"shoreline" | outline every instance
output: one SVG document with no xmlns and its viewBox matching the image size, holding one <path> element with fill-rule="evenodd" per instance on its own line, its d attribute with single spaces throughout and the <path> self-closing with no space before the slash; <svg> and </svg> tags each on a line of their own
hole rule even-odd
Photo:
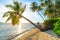
<svg viewBox="0 0 60 40">
<path fill-rule="evenodd" d="M 31 28 L 18 34 L 13 37 L 14 38 L 12 38 L 8 40 L 13 40 L 20 37 L 25 34 L 29 32 L 31 30 L 36 28 L 34 27 Z"/>
<path fill-rule="evenodd" d="M 27 40 L 32 39 L 33 40 L 37 40 L 37 38 L 40 40 L 53 40 L 51 39 L 56 40 L 60 40 L 59 38 L 52 36 L 54 35 L 47 34 L 49 33 L 39 31 L 39 29 L 36 28 L 32 29 L 26 32 L 21 35 L 20 35 L 14 39 L 11 40 Z"/>
</svg>

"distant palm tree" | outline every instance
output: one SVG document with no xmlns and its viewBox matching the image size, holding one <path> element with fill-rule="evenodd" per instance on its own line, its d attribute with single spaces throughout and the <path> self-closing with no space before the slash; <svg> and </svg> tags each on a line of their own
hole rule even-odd
<svg viewBox="0 0 60 40">
<path fill-rule="evenodd" d="M 60 0 L 40 0 L 41 4 L 36 5 L 38 4 L 35 2 L 34 1 L 31 5 L 31 10 L 33 11 L 37 11 L 39 15 L 40 15 L 43 20 L 44 20 L 44 19 L 39 12 L 39 11 L 45 7 L 44 15 L 48 17 L 50 19 L 51 18 L 55 18 L 60 17 Z"/>
<path fill-rule="evenodd" d="M 39 16 L 42 16 L 40 17 L 44 20 L 43 16 L 39 13 L 40 11 L 41 10 L 42 10 L 39 4 L 39 7 L 36 2 L 33 2 L 31 5 L 30 9 L 34 12 L 37 11 Z"/>
<path fill-rule="evenodd" d="M 13 25 L 19 24 L 20 20 L 18 19 L 24 18 L 25 19 L 35 26 L 36 26 L 34 23 L 22 15 L 26 8 L 26 5 L 23 6 L 21 2 L 20 4 L 18 1 L 13 1 L 13 2 L 12 6 L 11 4 L 5 6 L 11 9 L 11 11 L 8 11 L 4 13 L 3 17 L 8 17 L 6 21 L 6 22 L 10 20 L 11 20 Z"/>
</svg>

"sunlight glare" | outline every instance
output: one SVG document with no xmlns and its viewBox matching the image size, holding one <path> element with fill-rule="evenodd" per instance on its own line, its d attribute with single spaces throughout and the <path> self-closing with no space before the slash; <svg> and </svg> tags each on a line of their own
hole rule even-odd
<svg viewBox="0 0 60 40">
<path fill-rule="evenodd" d="M 22 32 L 21 27 L 21 22 L 18 26 L 18 33 Z"/>
</svg>

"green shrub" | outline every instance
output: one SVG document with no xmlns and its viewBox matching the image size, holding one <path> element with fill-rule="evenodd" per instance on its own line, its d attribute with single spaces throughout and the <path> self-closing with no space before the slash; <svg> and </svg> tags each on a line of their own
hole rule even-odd
<svg viewBox="0 0 60 40">
<path fill-rule="evenodd" d="M 54 24 L 54 32 L 55 34 L 60 35 L 60 20 L 58 21 Z"/>
<path fill-rule="evenodd" d="M 48 19 L 50 20 L 45 20 L 43 23 L 43 28 L 46 30 L 52 30 L 54 27 L 54 25 L 52 25 L 58 21 L 58 19 Z"/>
</svg>

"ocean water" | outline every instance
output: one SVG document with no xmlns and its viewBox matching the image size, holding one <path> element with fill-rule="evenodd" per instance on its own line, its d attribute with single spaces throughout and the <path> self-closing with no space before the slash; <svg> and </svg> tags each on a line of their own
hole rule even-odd
<svg viewBox="0 0 60 40">
<path fill-rule="evenodd" d="M 15 37 L 16 35 L 21 33 L 27 30 L 29 30 L 33 28 L 35 27 L 31 24 L 29 23 L 22 23 L 21 25 L 17 26 L 12 26 L 12 24 L 8 23 L 0 23 L 0 40 L 8 40 Z M 53 33 L 53 31 L 51 30 L 49 30 L 45 32 L 53 36 L 57 37 L 57 35 Z"/>
<path fill-rule="evenodd" d="M 13 26 L 11 25 L 13 24 L 7 23 L 0 23 L 0 40 L 8 40 L 12 38 L 16 35 L 24 31 L 31 29 L 33 27 L 35 27 L 31 24 L 26 23 L 20 24 L 22 25 L 17 27 Z"/>
</svg>

